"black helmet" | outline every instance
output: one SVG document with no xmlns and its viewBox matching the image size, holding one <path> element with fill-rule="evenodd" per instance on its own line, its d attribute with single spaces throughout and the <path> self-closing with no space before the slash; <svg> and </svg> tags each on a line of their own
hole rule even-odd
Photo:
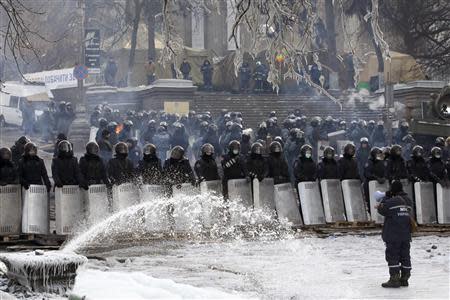
<svg viewBox="0 0 450 300">
<path fill-rule="evenodd" d="M 391 147 L 390 146 L 386 146 L 382 148 L 382 149 L 385 159 L 388 159 L 390 155 L 391 151 Z"/>
<path fill-rule="evenodd" d="M 99 122 L 99 126 L 102 128 L 104 128 L 108 125 L 108 121 L 104 118 L 101 118 L 97 121 Z"/>
<path fill-rule="evenodd" d="M 444 147 L 445 145 L 445 141 L 443 137 L 437 137 L 435 141 L 435 146 L 440 147 Z"/>
<path fill-rule="evenodd" d="M 155 155 L 156 153 L 156 146 L 153 144 L 146 144 L 143 149 L 143 154 L 146 155 Z"/>
<path fill-rule="evenodd" d="M 355 148 L 356 149 L 354 144 L 352 143 L 347 143 L 344 148 L 344 154 L 351 156 L 354 156 L 355 152 Z"/>
<path fill-rule="evenodd" d="M 37 147 L 34 143 L 30 142 L 29 142 L 25 145 L 24 150 L 24 154 L 28 156 L 33 156 L 37 155 Z"/>
<path fill-rule="evenodd" d="M 402 147 L 399 145 L 393 145 L 391 149 L 390 150 L 390 155 L 393 156 L 401 156 L 402 152 Z"/>
<path fill-rule="evenodd" d="M 66 154 L 71 152 L 72 150 L 72 146 L 70 142 L 66 140 L 63 140 L 58 143 L 58 152 L 60 153 L 64 153 Z"/>
<path fill-rule="evenodd" d="M 148 127 L 151 128 L 155 128 L 156 126 L 156 121 L 152 119 L 153 120 L 150 120 L 147 124 Z"/>
<path fill-rule="evenodd" d="M 418 145 L 417 145 L 413 147 L 412 152 L 412 157 L 419 158 L 417 157 L 422 157 L 424 152 L 424 150 L 422 146 Z"/>
<path fill-rule="evenodd" d="M 86 153 L 96 155 L 98 155 L 99 151 L 99 147 L 97 143 L 95 142 L 90 142 L 86 144 Z"/>
<path fill-rule="evenodd" d="M 251 149 L 251 153 L 253 154 L 262 155 L 263 151 L 263 147 L 261 143 L 257 142 L 256 142 L 252 144 Z"/>
<path fill-rule="evenodd" d="M 283 138 L 280 136 L 276 136 L 273 141 L 279 142 L 282 147 L 284 144 Z"/>
<path fill-rule="evenodd" d="M 0 149 L 0 159 L 6 160 L 10 161 L 12 157 L 12 153 L 10 149 L 6 147 Z"/>
<path fill-rule="evenodd" d="M 376 160 L 380 155 L 383 156 L 383 152 L 380 148 L 376 147 L 373 147 L 370 152 L 370 155 L 372 160 Z"/>
<path fill-rule="evenodd" d="M 433 147 L 431 150 L 431 156 L 437 159 L 440 159 L 442 156 L 442 152 L 441 148 L 437 147 Z"/>
<path fill-rule="evenodd" d="M 300 156 L 302 157 L 306 157 L 306 152 L 310 152 L 310 153 L 312 157 L 312 147 L 310 145 L 306 144 L 302 146 L 300 150 Z"/>
<path fill-rule="evenodd" d="M 115 145 L 115 151 L 116 155 L 128 155 L 128 146 L 127 144 L 123 142 L 120 142 Z"/>
<path fill-rule="evenodd" d="M 270 151 L 270 153 L 281 153 L 283 150 L 281 143 L 278 141 L 273 141 L 270 145 L 269 147 Z"/>
<path fill-rule="evenodd" d="M 115 130 L 118 124 L 116 122 L 112 121 L 113 122 L 108 123 L 107 128 L 110 130 Z"/>
<path fill-rule="evenodd" d="M 23 146 L 30 142 L 30 141 L 26 136 L 22 136 L 14 143 L 16 144 L 23 145 Z"/>
<path fill-rule="evenodd" d="M 185 151 L 183 147 L 179 146 L 175 146 L 171 151 L 171 155 L 170 158 L 172 159 L 179 160 L 183 158 Z"/>
<path fill-rule="evenodd" d="M 125 128 L 131 128 L 133 126 L 133 122 L 130 120 L 125 120 L 123 124 Z"/>
<path fill-rule="evenodd" d="M 202 157 L 204 155 L 210 156 L 214 155 L 215 150 L 214 149 L 213 145 L 209 143 L 204 144 L 201 148 Z"/>
<path fill-rule="evenodd" d="M 276 111 L 271 111 L 269 114 L 269 118 L 275 117 L 276 115 Z"/>
<path fill-rule="evenodd" d="M 234 154 L 239 154 L 240 150 L 240 143 L 236 140 L 234 140 L 230 142 L 228 146 L 229 151 L 232 152 L 236 150 L 239 152 Z"/>
<path fill-rule="evenodd" d="M 335 154 L 335 149 L 333 147 L 329 146 L 328 146 L 326 147 L 325 148 L 323 154 L 324 158 L 328 158 L 329 159 L 334 158 Z"/>
<path fill-rule="evenodd" d="M 369 144 L 369 141 L 367 137 L 362 137 L 360 140 L 360 144 L 366 143 L 364 144 Z"/>
</svg>

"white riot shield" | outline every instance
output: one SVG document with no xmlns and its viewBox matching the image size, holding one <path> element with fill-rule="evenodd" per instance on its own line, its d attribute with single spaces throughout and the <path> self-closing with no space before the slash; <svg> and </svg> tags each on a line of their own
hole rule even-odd
<svg viewBox="0 0 450 300">
<path fill-rule="evenodd" d="M 369 182 L 369 193 L 370 207 L 371 217 L 372 221 L 375 221 L 375 223 L 379 224 L 383 223 L 384 219 L 384 217 L 378 213 L 377 208 L 376 210 L 375 206 L 377 202 L 374 196 L 375 191 L 385 192 L 389 190 L 389 186 L 387 182 L 386 182 L 382 184 L 379 183 L 375 180 Z"/>
<path fill-rule="evenodd" d="M 140 190 L 140 198 L 141 202 L 143 202 L 152 201 L 156 199 L 160 199 L 164 198 L 164 187 L 160 185 L 152 185 L 146 184 L 142 186 Z"/>
<path fill-rule="evenodd" d="M 20 234 L 21 230 L 21 214 L 22 212 L 21 189 L 20 185 L 8 185 L 4 186 L 0 186 L 0 235 L 16 234 Z"/>
<path fill-rule="evenodd" d="M 253 207 L 252 194 L 251 186 L 249 182 L 248 183 L 246 179 L 235 179 L 231 180 L 228 180 L 227 185 L 228 183 L 228 197 L 230 201 L 237 201 L 242 203 L 245 207 L 249 208 Z"/>
<path fill-rule="evenodd" d="M 211 194 L 216 196 L 219 197 L 222 195 L 222 182 L 219 180 L 215 180 L 213 181 L 202 181 L 200 184 L 200 188 L 201 194 Z"/>
<path fill-rule="evenodd" d="M 22 221 L 22 232 L 32 234 L 48 234 L 49 230 L 48 209 L 48 194 L 45 185 L 30 185 L 28 190 L 23 189 L 22 192 L 23 198 Z"/>
<path fill-rule="evenodd" d="M 448 187 L 443 187 L 439 182 L 436 186 L 437 205 L 438 223 L 441 224 L 449 224 L 450 222 L 450 188 Z"/>
<path fill-rule="evenodd" d="M 327 179 L 321 181 L 320 184 L 322 195 L 323 204 L 326 222 L 346 221 L 345 211 L 343 199 L 342 195 L 341 184 L 339 179 Z"/>
<path fill-rule="evenodd" d="M 173 197 L 182 196 L 192 196 L 190 197 L 196 196 L 200 194 L 200 190 L 196 187 L 195 187 L 190 183 L 183 183 L 183 184 L 175 186 L 172 186 L 173 196 Z"/>
<path fill-rule="evenodd" d="M 339 140 L 336 142 L 337 146 L 336 153 L 339 157 L 340 156 L 344 154 L 344 151 L 345 145 L 349 144 L 347 143 L 352 143 L 352 141 L 348 140 Z"/>
<path fill-rule="evenodd" d="M 95 185 L 90 185 L 88 190 L 86 191 L 83 190 L 84 195 L 84 199 L 86 219 L 87 219 L 89 224 L 94 224 L 104 219 L 108 216 L 110 211 L 109 209 L 109 205 L 106 185 L 102 184 Z"/>
<path fill-rule="evenodd" d="M 78 186 L 74 185 L 68 185 L 61 188 L 55 188 L 55 210 L 56 232 L 57 234 L 64 235 L 71 234 L 75 225 L 80 222 L 83 218 L 83 214 L 81 194 Z"/>
<path fill-rule="evenodd" d="M 317 151 L 318 151 L 317 153 L 317 157 L 318 159 L 322 157 L 323 157 L 323 153 L 325 148 L 328 146 L 330 146 L 330 142 L 329 141 L 319 140 L 317 144 L 318 144 Z"/>
<path fill-rule="evenodd" d="M 360 180 L 350 179 L 352 180 L 343 180 L 341 183 L 347 219 L 349 222 L 362 221 L 367 221 L 369 220 L 361 188 L 361 184 Z"/>
<path fill-rule="evenodd" d="M 255 209 L 272 210 L 276 209 L 275 205 L 274 196 L 274 182 L 273 178 L 264 178 L 260 183 L 258 179 L 253 179 L 253 201 Z"/>
<path fill-rule="evenodd" d="M 205 201 L 201 201 L 202 209 L 202 215 L 203 223 L 204 227 L 209 228 L 213 227 L 215 224 L 219 224 L 220 222 L 222 203 L 222 183 L 219 179 L 214 181 L 204 181 L 200 183 L 200 189 L 202 195 L 212 195 L 216 197 L 210 197 Z"/>
<path fill-rule="evenodd" d="M 89 142 L 95 142 L 96 140 L 96 136 L 99 129 L 99 128 L 92 126 L 91 125 L 90 130 Z"/>
<path fill-rule="evenodd" d="M 298 185 L 299 194 L 301 209 L 302 207 L 303 220 L 306 225 L 325 224 L 325 219 L 319 187 L 319 183 L 315 181 L 313 182 L 300 182 Z"/>
<path fill-rule="evenodd" d="M 293 223 L 293 225 L 303 225 L 303 222 L 300 213 L 298 204 L 294 189 L 290 183 L 286 183 L 282 184 L 278 184 L 274 186 L 274 199 L 278 216 L 280 218 L 287 218 L 288 221 Z"/>
<path fill-rule="evenodd" d="M 117 186 L 113 186 L 112 192 L 113 192 L 112 206 L 113 212 L 117 212 L 139 203 L 139 191 L 137 187 L 133 184 L 129 183 L 125 183 Z"/>
<path fill-rule="evenodd" d="M 417 216 L 416 220 L 418 224 L 435 224 L 437 220 L 436 217 L 436 208 L 434 198 L 434 187 L 432 182 L 414 182 L 415 201 L 416 215 Z"/>
<path fill-rule="evenodd" d="M 409 198 L 412 202 L 414 199 L 414 193 L 413 184 L 407 179 L 402 179 L 400 180 L 401 182 L 403 187 L 403 191 L 408 195 Z"/>
</svg>

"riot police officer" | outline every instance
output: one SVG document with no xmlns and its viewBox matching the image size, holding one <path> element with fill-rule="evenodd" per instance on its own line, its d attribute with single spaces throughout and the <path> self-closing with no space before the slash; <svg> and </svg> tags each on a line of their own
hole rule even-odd
<svg viewBox="0 0 450 300">
<path fill-rule="evenodd" d="M 431 156 L 428 162 L 428 166 L 430 173 L 431 180 L 435 183 L 439 183 L 444 186 L 447 186 L 448 182 L 448 176 L 446 166 L 442 159 L 442 150 L 438 147 L 433 147 L 431 150 Z"/>
<path fill-rule="evenodd" d="M 289 177 L 288 166 L 287 162 L 283 154 L 283 149 L 281 143 L 277 141 L 274 141 L 270 144 L 269 149 L 270 153 L 267 159 L 268 173 L 267 177 L 274 179 L 274 184 L 280 184 L 289 182 L 290 176 Z"/>
<path fill-rule="evenodd" d="M 86 144 L 86 152 L 83 157 L 80 158 L 79 164 L 80 172 L 82 176 L 83 180 L 83 184 L 88 186 L 98 184 L 104 184 L 109 186 L 110 183 L 106 173 L 106 169 L 105 164 L 99 155 L 100 150 L 98 144 L 95 142 L 90 142 Z"/>
<path fill-rule="evenodd" d="M 57 156 L 53 158 L 51 167 L 53 179 L 56 187 L 60 188 L 66 185 L 79 185 L 85 189 L 87 189 L 87 185 L 83 183 L 77 159 L 73 154 L 72 146 L 70 142 L 65 140 L 59 142 Z"/>
<path fill-rule="evenodd" d="M 327 146 L 324 150 L 322 161 L 318 164 L 318 168 L 317 173 L 318 173 L 318 177 L 320 180 L 325 179 L 340 179 L 340 178 L 337 160 L 336 162 L 335 157 L 335 151 L 333 147 Z"/>
<path fill-rule="evenodd" d="M 227 198 L 228 196 L 228 189 L 227 184 L 228 180 L 237 179 L 241 179 L 246 178 L 247 175 L 245 159 L 243 155 L 240 154 L 240 142 L 234 140 L 229 143 L 228 148 L 228 153 L 223 156 L 221 164 L 222 164 L 223 172 L 224 173 L 222 181 L 223 181 L 223 189 L 224 197 Z"/>
<path fill-rule="evenodd" d="M 134 167 L 136 168 L 141 158 L 141 153 L 142 155 L 141 149 L 138 144 L 138 140 L 136 137 L 132 137 L 126 141 L 128 148 L 128 157 L 132 162 Z"/>
<path fill-rule="evenodd" d="M 424 158 L 424 150 L 422 146 L 417 145 L 413 147 L 411 159 L 406 162 L 407 169 L 407 173 L 409 174 L 409 178 L 411 182 L 421 182 L 421 181 L 425 182 L 430 181 L 430 174 L 427 163 Z"/>
<path fill-rule="evenodd" d="M 307 144 L 302 146 L 300 150 L 300 154 L 298 158 L 295 162 L 293 167 L 293 171 L 296 181 L 296 183 L 308 181 L 315 181 L 317 177 L 317 170 L 316 165 L 312 157 L 312 153 L 313 149 L 310 145 Z"/>
<path fill-rule="evenodd" d="M 262 154 L 263 154 L 263 144 L 256 142 L 252 144 L 251 153 L 247 160 L 246 164 L 246 168 L 249 176 L 251 180 L 255 179 L 255 178 L 261 181 L 267 176 L 268 170 L 267 164 L 265 159 Z"/>
<path fill-rule="evenodd" d="M 146 144 L 143 149 L 143 158 L 139 161 L 138 168 L 138 173 L 142 178 L 143 184 L 148 184 L 157 185 L 162 184 L 162 169 L 161 160 L 158 158 L 156 146 L 152 144 Z"/>
<path fill-rule="evenodd" d="M 30 185 L 45 185 L 49 193 L 51 185 L 44 162 L 37 154 L 37 147 L 34 143 L 28 142 L 24 148 L 24 152 L 23 156 L 19 162 L 19 166 L 18 170 L 20 182 L 23 188 L 28 189 Z"/>
<path fill-rule="evenodd" d="M 363 182 L 364 197 L 368 208 L 370 212 L 372 208 L 369 206 L 370 201 L 369 186 L 369 182 L 375 180 L 380 184 L 384 184 L 386 182 L 387 174 L 387 166 L 386 168 L 387 163 L 384 159 L 384 155 L 382 150 L 378 147 L 373 147 L 370 152 L 370 156 L 366 163 L 364 167 L 364 184 Z"/>
<path fill-rule="evenodd" d="M 107 130 L 108 122 L 105 118 L 100 118 L 98 122 L 99 123 L 99 127 L 97 133 L 96 132 L 96 137 L 95 139 L 98 144 L 99 142 L 102 137 L 102 133 L 106 128 Z"/>
<path fill-rule="evenodd" d="M 12 159 L 12 154 L 10 149 L 8 148 L 1 148 L 0 151 L 0 186 L 2 186 L 10 184 L 15 184 L 19 183 L 18 174 L 16 167 L 13 162 Z"/>
<path fill-rule="evenodd" d="M 175 146 L 171 151 L 170 157 L 164 162 L 163 171 L 167 186 L 180 185 L 183 183 L 191 183 L 193 186 L 196 182 L 195 177 L 191 167 L 189 161 L 185 156 L 185 150 L 180 146 Z"/>
<path fill-rule="evenodd" d="M 118 136 L 118 141 L 123 142 L 125 142 L 133 137 L 132 130 L 133 126 L 133 122 L 130 120 L 126 120 L 123 124 L 123 128 L 120 132 Z"/>
<path fill-rule="evenodd" d="M 399 145 L 393 145 L 390 151 L 390 155 L 389 158 L 387 162 L 387 174 L 389 181 L 396 180 L 404 179 L 408 178 L 408 175 L 405 162 L 402 156 L 402 147 Z"/>
<path fill-rule="evenodd" d="M 21 136 L 15 143 L 11 148 L 12 156 L 12 160 L 17 166 L 19 162 L 19 161 L 22 157 L 24 153 L 24 148 L 26 144 L 30 142 L 30 140 L 25 136 Z"/>
<path fill-rule="evenodd" d="M 211 181 L 220 179 L 218 171 L 218 167 L 214 156 L 215 150 L 212 144 L 206 143 L 201 148 L 201 156 L 199 160 L 195 163 L 194 168 L 196 174 L 200 182 L 205 181 Z"/>
<path fill-rule="evenodd" d="M 113 121 L 108 124 L 107 128 L 110 134 L 109 138 L 110 144 L 114 146 L 118 141 L 118 139 L 116 129 L 118 125 L 116 122 Z"/>
<path fill-rule="evenodd" d="M 115 157 L 109 160 L 107 167 L 107 171 L 111 184 L 118 185 L 129 182 L 132 182 L 134 178 L 134 171 L 133 164 L 128 158 L 128 148 L 127 144 L 123 142 L 119 142 L 114 146 L 115 153 Z"/>
<path fill-rule="evenodd" d="M 355 148 L 354 144 L 348 143 L 344 148 L 344 152 L 343 157 L 339 160 L 338 164 L 340 176 L 341 180 L 352 179 L 360 179 L 358 164 L 354 156 L 355 156 Z"/>
<path fill-rule="evenodd" d="M 364 137 L 360 139 L 360 147 L 357 149 L 356 154 L 356 159 L 358 163 L 358 168 L 360 176 L 361 177 L 363 176 L 364 172 L 364 167 L 369 157 L 370 153 L 370 147 L 368 138 Z"/>
</svg>

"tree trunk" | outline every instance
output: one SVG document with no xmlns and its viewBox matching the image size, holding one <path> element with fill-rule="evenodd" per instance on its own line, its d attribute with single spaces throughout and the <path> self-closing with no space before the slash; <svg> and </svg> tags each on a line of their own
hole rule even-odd
<svg viewBox="0 0 450 300">
<path fill-rule="evenodd" d="M 131 43 L 130 56 L 129 56 L 127 80 L 128 85 L 130 85 L 130 79 L 134 65 L 135 57 L 135 53 L 137 41 L 137 36 L 139 25 L 142 6 L 142 2 L 139 0 L 134 0 L 135 9 L 131 39 Z"/>
<path fill-rule="evenodd" d="M 379 88 L 383 87 L 384 85 L 384 60 L 381 48 L 377 43 L 375 37 L 373 29 L 370 23 L 370 20 L 367 21 L 369 22 L 365 22 L 367 31 L 368 32 L 372 42 L 375 52 L 377 59 L 378 64 L 379 84 Z"/>
<path fill-rule="evenodd" d="M 335 20 L 335 16 L 334 11 L 333 0 L 326 0 L 325 3 L 326 21 L 327 35 L 328 57 L 328 61 L 330 69 L 329 79 L 330 89 L 338 89 L 339 85 L 338 72 L 337 74 L 338 68 L 336 54 L 336 43 Z"/>
<path fill-rule="evenodd" d="M 152 59 L 154 60 L 156 56 L 155 41 L 155 8 L 154 1 L 147 1 L 146 4 L 145 10 L 146 14 L 146 22 L 148 34 L 148 55 L 147 53 L 148 60 Z"/>
</svg>

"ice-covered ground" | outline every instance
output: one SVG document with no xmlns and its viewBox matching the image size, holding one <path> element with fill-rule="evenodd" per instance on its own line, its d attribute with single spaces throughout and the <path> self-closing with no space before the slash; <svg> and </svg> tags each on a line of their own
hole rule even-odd
<svg viewBox="0 0 450 300">
<path fill-rule="evenodd" d="M 131 248 L 104 253 L 106 261 L 91 260 L 85 269 L 80 271 L 75 287 L 75 292 L 90 296 L 94 299 L 115 299 L 145 299 L 141 295 L 152 295 L 156 298 L 162 297 L 190 299 L 195 295 L 204 299 L 227 298 L 233 297 L 279 299 L 362 299 L 372 298 L 383 299 L 449 299 L 449 260 L 450 238 L 432 236 L 415 238 L 411 248 L 413 269 L 409 287 L 398 289 L 383 289 L 379 284 L 388 278 L 388 271 L 384 257 L 384 245 L 379 236 L 344 236 L 340 237 L 321 238 L 313 237 L 272 241 L 245 241 L 192 243 L 184 242 L 157 242 L 151 246 Z"/>
</svg>

